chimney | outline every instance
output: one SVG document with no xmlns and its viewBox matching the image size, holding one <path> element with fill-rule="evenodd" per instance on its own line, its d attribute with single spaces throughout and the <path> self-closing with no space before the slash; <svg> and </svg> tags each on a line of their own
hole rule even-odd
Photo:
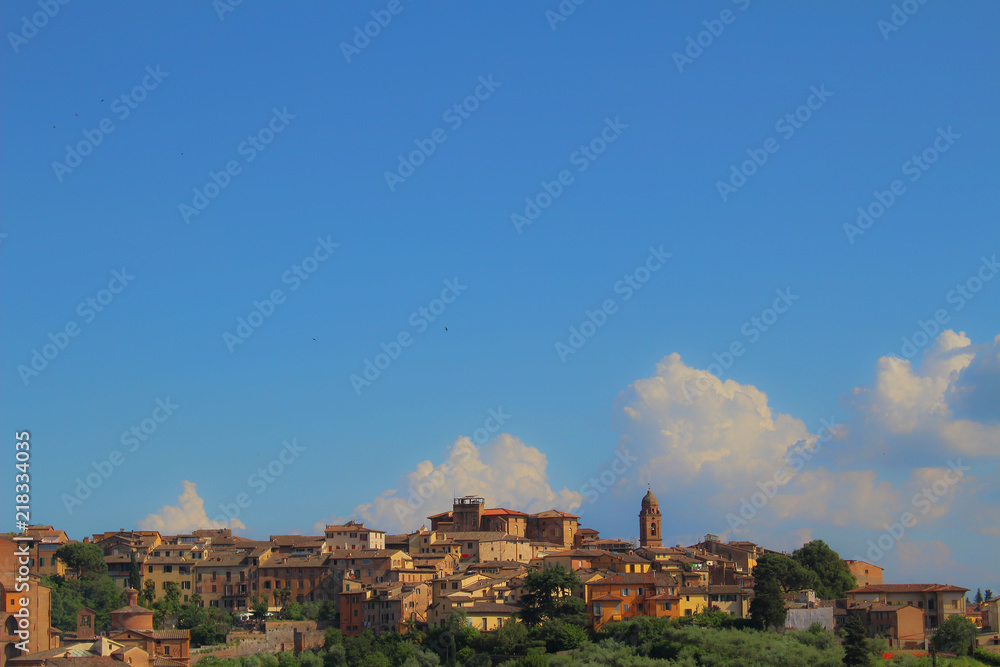
<svg viewBox="0 0 1000 667">
<path fill-rule="evenodd" d="M 138 591 L 132 588 L 129 588 L 125 590 L 129 606 L 137 606 Z"/>
</svg>

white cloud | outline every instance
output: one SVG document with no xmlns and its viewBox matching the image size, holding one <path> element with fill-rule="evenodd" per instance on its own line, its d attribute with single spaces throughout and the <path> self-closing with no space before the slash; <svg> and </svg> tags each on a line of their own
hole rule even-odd
<svg viewBox="0 0 1000 667">
<path fill-rule="evenodd" d="M 850 428 L 850 445 L 862 456 L 874 454 L 873 450 L 864 451 L 865 444 L 876 443 L 899 454 L 931 454 L 937 456 L 1000 456 L 1000 417 L 994 408 L 1000 400 L 1000 335 L 989 345 L 974 345 L 965 334 L 947 330 L 925 351 L 918 369 L 910 361 L 886 356 L 878 360 L 876 378 L 872 387 L 855 388 L 850 402 L 858 417 Z"/>
<path fill-rule="evenodd" d="M 168 535 L 188 533 L 196 529 L 221 528 L 245 529 L 246 527 L 240 520 L 235 518 L 222 522 L 216 521 L 209 518 L 204 507 L 204 501 L 198 496 L 195 483 L 186 480 L 182 482 L 183 490 L 178 499 L 180 506 L 173 506 L 165 505 L 157 512 L 147 515 L 145 519 L 138 521 L 139 530 L 155 530 Z"/>
<path fill-rule="evenodd" d="M 468 437 L 460 437 L 449 449 L 445 461 L 437 466 L 428 460 L 418 463 L 414 469 L 401 478 L 395 488 L 383 492 L 372 501 L 355 508 L 352 517 L 364 520 L 366 525 L 390 532 L 411 531 L 427 523 L 426 516 L 452 509 L 453 497 L 472 494 L 484 497 L 488 507 L 502 507 L 531 513 L 551 509 L 566 509 L 580 505 L 582 498 L 580 493 L 565 488 L 555 491 L 548 482 L 547 457 L 538 449 L 509 434 L 503 433 L 477 448 Z M 313 529 L 321 531 L 326 522 L 318 522 Z M 337 517 L 328 523 L 341 523 L 345 518 Z"/>
<path fill-rule="evenodd" d="M 675 352 L 660 362 L 653 377 L 635 381 L 618 399 L 619 427 L 634 454 L 640 456 L 642 471 L 639 487 L 651 481 L 660 486 L 676 483 L 688 484 L 696 480 L 733 490 L 742 487 L 748 479 L 768 477 L 782 462 L 792 447 L 812 445 L 817 439 L 800 420 L 784 414 L 774 414 L 769 407 L 767 395 L 752 385 L 743 385 L 731 380 L 723 381 L 707 372 L 688 367 Z"/>
</svg>

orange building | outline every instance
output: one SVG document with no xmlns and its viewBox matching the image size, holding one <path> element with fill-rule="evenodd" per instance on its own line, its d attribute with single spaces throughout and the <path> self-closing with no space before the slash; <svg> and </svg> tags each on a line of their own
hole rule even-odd
<svg viewBox="0 0 1000 667">
<path fill-rule="evenodd" d="M 619 574 L 586 584 L 586 597 L 589 601 L 588 606 L 588 613 L 594 629 L 598 630 L 609 622 L 624 620 L 638 616 L 663 617 L 676 619 L 680 617 L 681 607 L 677 581 L 670 575 L 647 573 L 645 574 Z"/>
<path fill-rule="evenodd" d="M 55 553 L 62 546 L 70 542 L 64 530 L 56 530 L 51 526 L 36 525 L 27 527 L 18 537 L 31 537 L 32 565 L 33 571 L 41 577 L 49 575 L 66 575 L 66 567 L 64 563 L 55 557 Z"/>
<path fill-rule="evenodd" d="M 126 589 L 128 605 L 111 612 L 112 629 L 108 635 L 108 639 L 125 645 L 138 647 L 155 658 L 164 658 L 169 661 L 186 665 L 190 665 L 190 630 L 153 630 L 153 611 L 137 605 L 138 590 Z"/>
<path fill-rule="evenodd" d="M 338 588 L 334 587 L 328 564 L 331 557 L 315 553 L 314 555 L 275 555 L 259 565 L 255 576 L 251 575 L 251 589 L 252 596 L 260 595 L 266 599 L 274 611 L 283 605 L 278 592 L 287 586 L 290 590 L 290 595 L 286 602 L 295 602 L 335 600 Z"/>
<path fill-rule="evenodd" d="M 541 542 L 550 542 L 567 548 L 572 547 L 579 527 L 579 516 L 555 510 L 551 510 L 530 515 L 519 511 L 502 508 L 486 508 L 484 498 L 475 496 L 465 496 L 453 499 L 453 510 L 429 516 L 432 531 L 467 533 L 481 531 L 497 532 Z"/>
<path fill-rule="evenodd" d="M 859 560 L 844 560 L 844 561 L 851 573 L 855 576 L 858 587 L 862 587 L 876 585 L 882 585 L 883 581 L 883 568 L 867 562 Z"/>
<path fill-rule="evenodd" d="M 0 536 L 0 667 L 4 666 L 8 660 L 22 655 L 22 650 L 17 647 L 19 643 L 33 653 L 59 647 L 59 633 L 51 627 L 51 614 L 50 589 L 40 583 L 40 577 L 29 571 L 30 541 L 17 541 L 7 536 Z"/>
</svg>

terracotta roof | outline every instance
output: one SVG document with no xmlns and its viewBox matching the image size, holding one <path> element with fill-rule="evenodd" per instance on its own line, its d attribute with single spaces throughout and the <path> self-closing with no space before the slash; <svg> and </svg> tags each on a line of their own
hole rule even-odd
<svg viewBox="0 0 1000 667">
<path fill-rule="evenodd" d="M 579 519 L 579 516 L 557 510 L 549 510 L 530 515 L 531 517 L 538 518 L 550 518 L 554 517 L 571 518 Z"/>
<path fill-rule="evenodd" d="M 749 595 L 753 590 L 736 585 L 709 585 L 708 590 L 709 594 L 738 594 Z"/>
<path fill-rule="evenodd" d="M 862 587 L 847 591 L 846 594 L 857 593 L 896 593 L 919 592 L 968 592 L 970 589 L 950 585 L 930 584 L 882 584 Z"/>
<path fill-rule="evenodd" d="M 325 544 L 325 536 L 284 535 L 269 536 L 269 540 L 273 543 L 279 545 L 297 546 L 298 545 L 314 545 Z"/>
<path fill-rule="evenodd" d="M 592 585 L 641 585 L 676 586 L 677 582 L 675 578 L 667 574 L 655 573 L 635 573 L 617 574 L 604 578 Z"/>
<path fill-rule="evenodd" d="M 504 508 L 492 508 L 484 510 L 484 516 L 501 516 L 506 515 L 527 517 L 529 515 L 523 512 L 521 512 Z"/>
<path fill-rule="evenodd" d="M 111 612 L 111 614 L 122 613 L 134 614 L 139 613 L 144 613 L 151 614 L 155 613 L 151 610 L 137 605 L 127 605 Z"/>
<path fill-rule="evenodd" d="M 679 600 L 681 596 L 677 595 L 672 595 L 665 593 L 661 593 L 653 596 L 646 596 L 645 599 L 649 601 L 668 600 Z"/>
<path fill-rule="evenodd" d="M 608 593 L 597 596 L 591 597 L 591 601 L 610 601 L 619 602 L 623 599 L 619 596 L 612 594 Z"/>
<path fill-rule="evenodd" d="M 568 550 L 546 554 L 544 558 L 570 557 L 571 558 L 585 558 L 589 559 L 598 557 L 607 553 L 600 550 L 578 549 L 571 549 L 573 550 Z"/>
</svg>

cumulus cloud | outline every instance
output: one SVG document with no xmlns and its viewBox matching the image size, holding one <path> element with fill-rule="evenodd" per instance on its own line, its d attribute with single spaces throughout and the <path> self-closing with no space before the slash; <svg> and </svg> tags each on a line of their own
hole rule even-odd
<svg viewBox="0 0 1000 667">
<path fill-rule="evenodd" d="M 687 366 L 675 352 L 660 362 L 653 376 L 635 382 L 619 396 L 616 408 L 619 428 L 632 451 L 643 459 L 640 486 L 654 479 L 658 484 L 700 481 L 721 484 L 723 488 L 736 489 L 749 477 L 759 477 L 773 471 L 793 447 L 812 447 L 817 439 L 801 420 L 784 414 L 774 414 L 768 404 L 767 395 L 752 385 L 744 385 L 731 380 L 723 381 L 707 372 Z"/>
<path fill-rule="evenodd" d="M 395 487 L 385 491 L 370 502 L 357 506 L 351 516 L 365 521 L 367 525 L 388 531 L 411 531 L 426 523 L 428 515 L 450 510 L 455 495 L 478 495 L 484 497 L 489 507 L 501 506 L 530 513 L 553 509 L 565 509 L 579 506 L 582 495 L 567 488 L 557 491 L 550 486 L 547 473 L 548 460 L 544 453 L 509 434 L 501 433 L 478 448 L 468 437 L 459 437 L 448 450 L 444 461 L 436 465 L 428 459 L 418 463 L 414 469 L 401 478 Z M 327 522 L 320 522 L 313 527 L 320 532 Z M 328 523 L 341 523 L 344 517 L 336 517 Z"/>
<path fill-rule="evenodd" d="M 1000 401 L 1000 335 L 989 345 L 974 345 L 965 334 L 948 330 L 943 332 L 925 352 L 917 369 L 909 360 L 885 356 L 878 361 L 875 381 L 871 387 L 855 388 L 849 403 L 856 415 L 850 428 L 850 442 L 858 456 L 873 455 L 872 449 L 864 450 L 865 444 L 880 443 L 886 450 L 905 451 L 910 455 L 1000 456 L 1000 415 L 995 408 Z"/>
<path fill-rule="evenodd" d="M 638 380 L 619 396 L 616 408 L 621 439 L 641 461 L 636 495 L 646 483 L 675 494 L 696 494 L 704 510 L 724 513 L 730 529 L 744 534 L 753 519 L 752 531 L 767 530 L 781 523 L 791 529 L 820 524 L 880 529 L 907 511 L 919 515 L 920 521 L 940 519 L 952 510 L 957 488 L 969 489 L 974 477 L 965 471 L 960 482 L 943 482 L 956 476 L 948 470 L 949 454 L 980 453 L 992 445 L 953 438 L 935 452 L 934 465 L 912 467 L 901 475 L 898 470 L 887 470 L 882 455 L 880 465 L 844 465 L 841 454 L 845 448 L 877 450 L 901 462 L 914 461 L 907 456 L 908 439 L 915 434 L 940 442 L 961 422 L 952 417 L 952 400 L 962 385 L 962 372 L 974 367 L 982 351 L 973 348 L 968 338 L 947 330 L 939 337 L 916 372 L 909 362 L 882 358 L 874 387 L 854 390 L 853 397 L 858 416 L 846 427 L 833 424 L 832 417 L 813 434 L 801 419 L 772 411 L 766 394 L 757 387 L 719 378 L 685 364 L 676 353 L 662 360 L 651 377 Z M 981 432 L 995 427 L 980 423 L 966 423 L 962 428 Z"/>
<path fill-rule="evenodd" d="M 159 511 L 148 515 L 137 523 L 140 530 L 155 530 L 163 534 L 175 534 L 188 533 L 197 529 L 223 528 L 242 529 L 247 527 L 238 519 L 234 518 L 227 521 L 217 521 L 209 518 L 204 507 L 204 500 L 198 496 L 195 483 L 186 480 L 182 482 L 183 490 L 178 499 L 178 506 L 165 505 Z"/>
</svg>

